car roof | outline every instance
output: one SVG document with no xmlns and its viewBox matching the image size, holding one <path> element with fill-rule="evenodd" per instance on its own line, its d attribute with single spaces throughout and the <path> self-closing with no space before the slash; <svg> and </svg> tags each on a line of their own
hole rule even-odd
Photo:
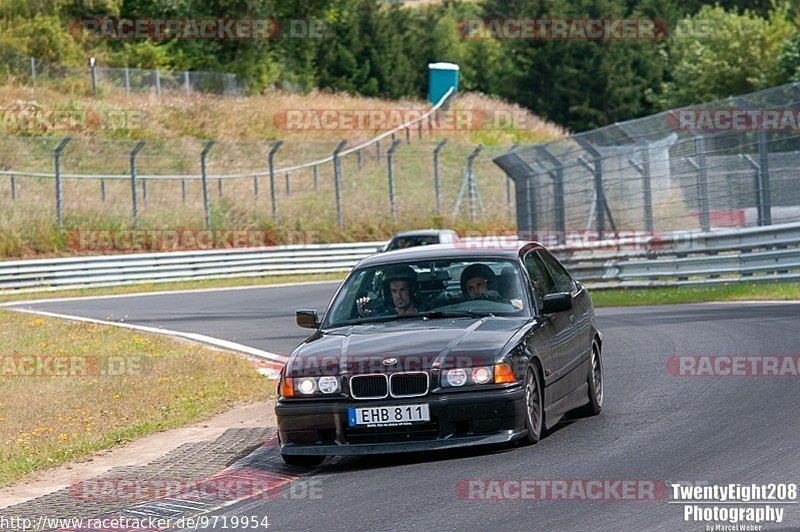
<svg viewBox="0 0 800 532">
<path fill-rule="evenodd" d="M 478 260 L 482 258 L 493 258 L 516 259 L 522 249 L 529 246 L 543 248 L 539 243 L 530 241 L 500 241 L 499 240 L 482 240 L 468 241 L 457 244 L 451 243 L 426 245 L 400 249 L 372 255 L 359 262 L 356 267 L 368 267 L 420 260 L 453 259 Z"/>
<path fill-rule="evenodd" d="M 420 236 L 432 236 L 439 235 L 443 233 L 454 233 L 454 230 L 444 229 L 420 229 L 418 230 L 412 230 L 400 232 L 394 235 L 392 239 L 399 237 Z"/>
</svg>

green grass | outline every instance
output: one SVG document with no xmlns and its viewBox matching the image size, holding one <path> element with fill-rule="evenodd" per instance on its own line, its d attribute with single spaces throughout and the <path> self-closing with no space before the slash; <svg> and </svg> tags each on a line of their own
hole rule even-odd
<svg viewBox="0 0 800 532">
<path fill-rule="evenodd" d="M 274 384 L 258 374 L 255 365 L 242 356 L 157 335 L 144 334 L 115 327 L 73 322 L 0 310 L 0 486 L 15 482 L 35 471 L 56 466 L 158 431 L 186 425 L 228 409 L 235 404 L 266 400 L 273 396 Z M 22 357 L 47 357 L 51 360 L 66 357 L 83 362 L 83 370 L 57 373 L 54 364 L 44 365 L 32 376 L 33 364 L 24 365 Z"/>
<path fill-rule="evenodd" d="M 595 307 L 651 305 L 658 305 L 706 302 L 729 301 L 778 300 L 800 300 L 800 284 L 792 283 L 783 284 L 751 283 L 737 283 L 718 286 L 696 287 L 683 287 L 599 290 L 590 291 Z"/>
</svg>

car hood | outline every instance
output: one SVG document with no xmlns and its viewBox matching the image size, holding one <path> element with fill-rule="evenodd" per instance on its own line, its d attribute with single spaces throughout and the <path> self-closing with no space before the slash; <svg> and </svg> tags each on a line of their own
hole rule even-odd
<svg viewBox="0 0 800 532">
<path fill-rule="evenodd" d="M 318 332 L 297 348 L 291 356 L 286 368 L 286 376 L 355 374 L 444 369 L 492 364 L 503 352 L 503 348 L 527 322 L 530 318 L 510 318 L 486 317 L 481 319 L 469 318 L 402 321 L 344 327 Z"/>
</svg>

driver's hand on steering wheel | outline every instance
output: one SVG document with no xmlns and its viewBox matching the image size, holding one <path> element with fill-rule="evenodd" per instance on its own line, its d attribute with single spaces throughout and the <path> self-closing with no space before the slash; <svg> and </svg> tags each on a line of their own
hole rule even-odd
<svg viewBox="0 0 800 532">
<path fill-rule="evenodd" d="M 373 310 L 367 307 L 367 306 L 371 300 L 367 295 L 356 300 L 357 307 L 357 311 L 360 317 L 368 317 L 373 314 Z"/>
</svg>

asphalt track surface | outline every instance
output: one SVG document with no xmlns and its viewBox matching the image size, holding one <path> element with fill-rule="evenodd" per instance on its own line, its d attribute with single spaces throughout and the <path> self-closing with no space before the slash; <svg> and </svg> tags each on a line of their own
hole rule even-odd
<svg viewBox="0 0 800 532">
<path fill-rule="evenodd" d="M 651 307 L 597 309 L 599 327 L 605 335 L 605 408 L 599 417 L 571 418 L 557 426 L 535 446 L 332 459 L 299 482 L 316 481 L 314 498 L 305 497 L 303 488 L 273 500 L 242 501 L 215 513 L 220 516 L 268 515 L 271 530 L 665 530 L 705 530 L 705 523 L 683 520 L 683 504 L 672 504 L 669 490 L 653 500 L 589 500 L 577 494 L 570 500 L 477 500 L 457 488 L 472 480 L 503 480 L 514 498 L 514 480 L 642 481 L 723 484 L 800 483 L 800 377 L 679 377 L 666 370 L 669 357 L 687 355 L 800 355 L 800 303 L 728 303 Z M 307 334 L 292 323 L 295 308 L 324 308 L 336 286 L 332 284 L 45 303 L 22 307 L 155 326 L 219 337 L 276 353 L 288 354 Z M 785 504 L 782 524 L 764 524 L 763 530 L 800 530 L 800 504 Z"/>
</svg>

